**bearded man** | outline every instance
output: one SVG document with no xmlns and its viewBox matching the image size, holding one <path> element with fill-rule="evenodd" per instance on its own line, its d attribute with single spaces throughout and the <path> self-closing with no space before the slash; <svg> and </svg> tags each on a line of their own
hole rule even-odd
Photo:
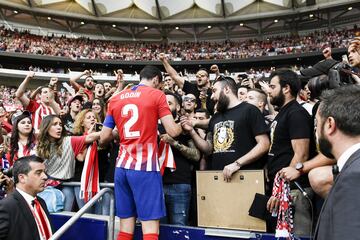
<svg viewBox="0 0 360 240">
<path fill-rule="evenodd" d="M 270 130 L 271 145 L 268 155 L 268 161 L 267 166 L 268 178 L 267 195 L 271 195 L 276 174 L 282 169 L 286 167 L 291 166 L 300 171 L 303 167 L 303 163 L 315 154 L 315 145 L 313 139 L 313 126 L 311 117 L 305 109 L 296 101 L 296 97 L 301 88 L 301 83 L 296 73 L 288 69 L 280 69 L 271 73 L 269 88 L 270 103 L 279 111 L 271 125 Z M 311 235 L 311 215 L 310 206 L 307 200 L 303 198 L 301 192 L 291 185 L 292 193 L 295 207 L 294 226 L 295 235 Z M 268 203 L 268 210 L 273 213 L 277 208 L 278 199 L 272 196 Z M 306 174 L 304 174 L 297 180 L 305 189 L 310 186 Z M 272 232 L 275 231 L 276 220 L 275 218 L 268 222 L 268 231 Z"/>
<path fill-rule="evenodd" d="M 270 143 L 267 134 L 267 129 L 264 118 L 259 109 L 252 105 L 245 102 L 241 102 L 237 97 L 237 89 L 235 81 L 229 77 L 219 77 L 213 86 L 211 98 L 216 104 L 216 112 L 210 121 L 207 136 L 205 140 L 199 136 L 192 126 L 190 121 L 184 118 L 181 119 L 183 129 L 189 133 L 198 148 L 207 155 L 212 154 L 212 164 L 209 169 L 216 170 L 223 170 L 224 179 L 230 182 L 232 174 L 240 169 L 262 169 L 265 161 L 262 157 L 267 153 Z"/>
</svg>

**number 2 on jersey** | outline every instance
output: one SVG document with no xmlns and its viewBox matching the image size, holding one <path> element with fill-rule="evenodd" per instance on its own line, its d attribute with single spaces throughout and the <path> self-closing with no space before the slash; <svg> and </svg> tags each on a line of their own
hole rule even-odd
<svg viewBox="0 0 360 240">
<path fill-rule="evenodd" d="M 134 104 L 126 104 L 122 109 L 122 115 L 125 116 L 131 116 L 129 120 L 124 124 L 124 130 L 125 138 L 135 138 L 140 137 L 140 131 L 130 131 L 131 127 L 137 122 L 139 115 L 138 107 Z"/>
</svg>

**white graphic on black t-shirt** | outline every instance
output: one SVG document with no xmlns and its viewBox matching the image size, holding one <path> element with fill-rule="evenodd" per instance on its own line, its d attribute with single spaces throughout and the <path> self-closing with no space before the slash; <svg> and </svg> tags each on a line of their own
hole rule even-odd
<svg viewBox="0 0 360 240">
<path fill-rule="evenodd" d="M 234 121 L 229 120 L 227 121 L 220 122 L 214 125 L 214 136 L 213 140 L 214 144 L 214 153 L 225 152 L 234 152 L 234 150 L 230 149 L 229 149 L 234 141 Z"/>
<path fill-rule="evenodd" d="M 277 123 L 276 119 L 275 121 L 273 121 L 270 127 L 270 140 L 271 144 L 270 146 L 269 155 L 271 156 L 275 155 L 272 152 L 272 148 L 274 141 L 274 135 L 277 124 Z"/>
</svg>

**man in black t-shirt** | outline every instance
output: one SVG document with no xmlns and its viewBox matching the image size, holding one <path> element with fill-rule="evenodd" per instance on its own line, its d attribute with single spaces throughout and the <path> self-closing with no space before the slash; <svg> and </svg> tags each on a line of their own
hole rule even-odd
<svg viewBox="0 0 360 240">
<path fill-rule="evenodd" d="M 217 103 L 216 108 L 217 112 L 210 121 L 206 140 L 202 139 L 193 128 L 189 119 L 182 118 L 182 125 L 185 131 L 189 132 L 197 147 L 203 152 L 208 155 L 212 153 L 212 165 L 211 169 L 216 170 L 223 170 L 225 180 L 230 181 L 232 174 L 240 169 L 261 169 L 263 165 L 259 159 L 268 151 L 270 142 L 267 134 L 267 130 L 264 119 L 260 111 L 254 106 L 245 102 L 241 103 L 237 97 L 237 90 L 235 81 L 229 77 L 222 77 L 214 83 L 212 96 L 210 97 Z"/>
<path fill-rule="evenodd" d="M 162 219 L 162 222 L 165 223 L 185 226 L 188 225 L 189 212 L 192 188 L 191 186 L 192 164 L 200 160 L 200 151 L 195 146 L 189 135 L 182 134 L 175 138 L 171 138 L 168 134 L 161 134 L 160 138 L 171 146 L 176 166 L 176 170 L 172 171 L 166 167 L 163 176 L 163 187 L 167 214 L 166 219 Z M 175 120 L 178 121 L 178 114 L 180 110 L 181 102 L 180 97 L 173 93 L 165 91 L 167 102 Z M 160 132 L 163 133 L 162 129 Z"/>
<path fill-rule="evenodd" d="M 295 72 L 287 69 L 280 69 L 270 74 L 270 100 L 271 104 L 278 108 L 279 112 L 271 124 L 271 130 L 270 134 L 271 144 L 268 156 L 268 166 L 267 164 L 269 182 L 267 194 L 271 195 L 274 179 L 277 172 L 286 167 L 293 166 L 301 171 L 302 163 L 308 160 L 312 149 L 314 149 L 311 143 L 313 128 L 312 120 L 308 113 L 296 100 L 296 96 L 301 88 L 301 84 L 299 79 Z M 305 198 L 305 203 L 303 202 L 297 205 L 295 201 L 295 214 L 294 225 L 295 233 L 301 235 L 310 235 L 311 223 L 307 210 L 310 210 Z M 268 208 L 271 213 L 275 207 L 276 198 L 271 197 L 268 203 Z M 303 219 L 309 222 L 298 221 L 300 214 L 304 214 Z M 299 179 L 300 183 L 305 187 L 309 185 Z M 297 201 L 301 201 L 301 195 L 296 196 Z M 302 180 L 307 180 L 305 174 Z"/>
<path fill-rule="evenodd" d="M 209 74 L 206 69 L 200 69 L 196 74 L 196 84 L 187 81 L 176 72 L 176 71 L 170 64 L 163 53 L 159 54 L 159 59 L 163 64 L 164 68 L 169 75 L 175 82 L 178 86 L 181 89 L 187 94 L 191 93 L 196 97 L 197 101 L 197 108 L 206 108 L 212 115 L 214 108 L 214 103 L 210 97 L 212 93 L 210 86 Z"/>
<path fill-rule="evenodd" d="M 193 94 L 189 93 L 191 94 L 186 94 L 182 99 L 183 114 L 191 118 L 193 118 L 195 114 L 195 110 L 197 106 L 196 102 L 197 102 L 196 98 Z"/>
</svg>

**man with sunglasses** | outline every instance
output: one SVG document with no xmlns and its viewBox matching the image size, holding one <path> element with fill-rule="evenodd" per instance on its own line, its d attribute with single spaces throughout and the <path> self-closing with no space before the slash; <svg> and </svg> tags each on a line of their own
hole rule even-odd
<svg viewBox="0 0 360 240">
<path fill-rule="evenodd" d="M 197 71 L 196 76 L 196 83 L 192 83 L 186 80 L 178 74 L 176 70 L 171 66 L 164 53 L 159 54 L 159 59 L 163 64 L 164 68 L 169 75 L 175 82 L 178 86 L 181 89 L 187 94 L 192 93 L 196 98 L 198 108 L 206 107 L 207 110 L 211 113 L 213 113 L 214 107 L 214 103 L 210 97 L 212 93 L 210 86 L 211 86 L 209 78 L 209 74 L 206 69 L 201 69 Z M 202 102 L 201 97 L 203 100 Z"/>
<path fill-rule="evenodd" d="M 183 98 L 182 106 L 186 116 L 193 118 L 195 114 L 195 110 L 197 107 L 196 101 L 197 102 L 196 98 L 193 93 L 192 95 L 190 92 L 190 94 L 186 94 Z"/>
</svg>

